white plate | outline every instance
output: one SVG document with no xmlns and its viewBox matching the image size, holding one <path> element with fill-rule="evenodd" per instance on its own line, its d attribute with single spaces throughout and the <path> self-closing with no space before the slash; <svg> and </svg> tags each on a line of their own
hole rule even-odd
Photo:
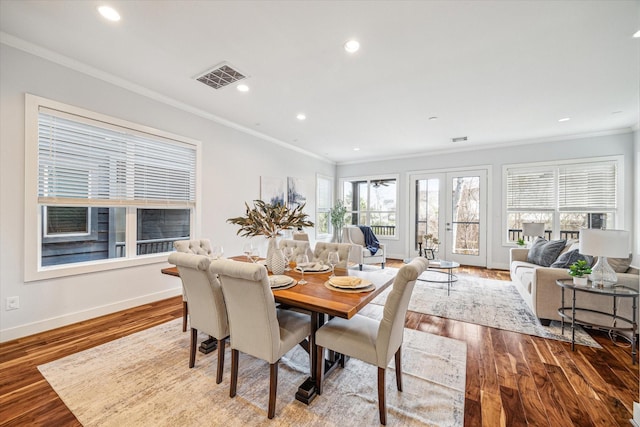
<svg viewBox="0 0 640 427">
<path fill-rule="evenodd" d="M 327 265 L 323 265 L 321 269 L 305 269 L 304 272 L 305 274 L 312 273 L 324 273 L 330 271 L 331 271 L 331 267 Z M 299 272 L 302 272 L 300 268 L 296 266 L 295 270 Z"/>
<path fill-rule="evenodd" d="M 289 285 L 290 284 L 294 281 L 294 279 L 288 276 L 284 275 L 271 275 L 273 276 L 269 276 L 270 287 L 273 288 L 277 288 Z"/>
<path fill-rule="evenodd" d="M 341 288 L 333 286 L 328 282 L 330 281 L 326 281 L 324 284 L 326 288 L 327 288 L 334 291 L 348 293 L 358 293 L 369 292 L 375 290 L 376 288 L 375 284 L 371 283 L 367 286 L 362 288 Z"/>
<path fill-rule="evenodd" d="M 364 288 L 369 286 L 373 283 L 369 281 L 364 279 L 359 279 L 361 280 L 360 284 L 359 284 L 355 286 L 346 286 L 338 284 L 336 284 L 332 282 L 332 278 L 331 277 L 328 281 L 329 284 L 334 287 L 344 289 L 359 289 Z"/>
</svg>

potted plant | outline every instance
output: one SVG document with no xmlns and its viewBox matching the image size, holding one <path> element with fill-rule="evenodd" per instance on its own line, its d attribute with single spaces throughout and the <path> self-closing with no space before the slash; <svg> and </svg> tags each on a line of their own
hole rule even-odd
<svg viewBox="0 0 640 427">
<path fill-rule="evenodd" d="M 272 260 L 273 254 L 277 248 L 276 237 L 280 235 L 283 230 L 296 228 L 309 227 L 313 227 L 314 223 L 308 220 L 308 215 L 302 211 L 306 204 L 301 204 L 295 208 L 291 209 L 283 204 L 268 204 L 261 200 L 253 200 L 253 208 L 250 208 L 245 201 L 246 212 L 244 216 L 227 219 L 227 222 L 241 226 L 237 232 L 237 234 L 243 237 L 266 236 L 269 240 L 269 244 L 267 254 L 267 268 L 272 271 Z M 281 263 L 284 265 L 284 258 Z"/>
<path fill-rule="evenodd" d="M 330 211 L 330 220 L 333 227 L 334 237 L 335 242 L 341 243 L 342 239 L 342 229 L 345 223 L 345 215 L 347 211 L 342 200 L 338 200 L 335 205 Z"/>
<path fill-rule="evenodd" d="M 575 285 L 586 286 L 588 279 L 586 276 L 592 272 L 590 265 L 584 260 L 578 260 L 569 267 L 568 273 L 573 277 L 573 281 Z"/>
<path fill-rule="evenodd" d="M 524 248 L 526 245 L 526 243 L 524 239 L 523 238 L 519 238 L 516 243 L 518 247 Z"/>
</svg>

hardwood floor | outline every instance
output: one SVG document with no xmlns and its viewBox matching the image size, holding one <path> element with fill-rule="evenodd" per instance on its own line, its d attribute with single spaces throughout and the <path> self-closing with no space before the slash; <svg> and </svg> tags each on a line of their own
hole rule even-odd
<svg viewBox="0 0 640 427">
<path fill-rule="evenodd" d="M 406 327 L 465 341 L 467 346 L 465 426 L 627 426 L 632 414 L 632 403 L 639 400 L 638 379 L 638 365 L 632 365 L 628 346 L 616 346 L 605 334 L 591 333 L 603 348 L 599 349 L 577 346 L 574 353 L 566 343 L 410 312 L 406 320 Z M 37 370 L 37 366 L 168 321 L 181 317 L 182 299 L 176 297 L 24 338 L 0 344 L 0 426 L 76 426 L 80 424 Z M 508 272 L 461 266 L 459 273 L 509 281 Z M 392 260 L 387 264 L 398 267 L 402 263 Z"/>
</svg>

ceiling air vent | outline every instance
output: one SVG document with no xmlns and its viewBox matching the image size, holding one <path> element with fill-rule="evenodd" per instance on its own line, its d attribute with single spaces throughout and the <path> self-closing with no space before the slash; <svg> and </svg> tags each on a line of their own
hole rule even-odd
<svg viewBox="0 0 640 427">
<path fill-rule="evenodd" d="M 458 137 L 452 138 L 452 142 L 463 142 L 467 141 L 468 138 L 465 136 L 463 137 Z"/>
<path fill-rule="evenodd" d="M 217 66 L 213 69 L 195 78 L 199 81 L 215 89 L 220 89 L 232 83 L 246 78 L 246 76 L 226 63 Z"/>
</svg>

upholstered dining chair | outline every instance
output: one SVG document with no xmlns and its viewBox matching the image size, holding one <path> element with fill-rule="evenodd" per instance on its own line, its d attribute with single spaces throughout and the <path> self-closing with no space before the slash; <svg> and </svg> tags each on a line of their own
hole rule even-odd
<svg viewBox="0 0 640 427">
<path fill-rule="evenodd" d="M 336 268 L 347 268 L 350 260 L 350 254 L 352 251 L 352 245 L 347 243 L 317 242 L 313 252 L 313 261 L 317 262 L 320 261 L 328 265 L 328 255 L 330 252 L 337 251 L 339 255 L 340 262 L 336 266 Z"/>
<path fill-rule="evenodd" d="M 309 260 L 313 258 L 313 253 L 311 250 L 309 241 L 305 241 L 291 240 L 284 239 L 279 242 L 279 249 L 283 250 L 288 247 L 293 248 L 293 252 L 294 260 L 297 255 L 305 254 L 305 253 L 309 256 Z"/>
<path fill-rule="evenodd" d="M 210 257 L 212 254 L 212 247 L 209 239 L 195 239 L 191 240 L 180 240 L 173 243 L 174 248 L 178 252 L 201 255 Z M 188 304 L 186 295 L 183 287 L 183 320 L 182 327 L 184 333 L 187 329 L 188 311 Z"/>
<path fill-rule="evenodd" d="M 336 317 L 330 320 L 316 332 L 315 339 L 317 346 L 317 360 L 323 360 L 324 349 L 329 349 L 360 360 L 378 367 L 378 394 L 380 423 L 386 425 L 385 380 L 386 369 L 391 359 L 395 355 L 396 384 L 399 391 L 402 391 L 402 385 L 401 350 L 406 312 L 417 277 L 425 271 L 428 265 L 428 259 L 417 257 L 399 270 L 385 304 L 383 317 L 381 321 L 376 320 L 357 314 L 349 320 Z M 324 364 L 318 362 L 316 374 L 316 391 L 321 395 Z"/>
<path fill-rule="evenodd" d="M 219 277 L 227 306 L 227 312 L 229 317 L 231 349 L 232 348 L 230 397 L 235 397 L 237 391 L 239 351 L 268 362 L 270 366 L 270 379 L 268 413 L 268 419 L 274 418 L 277 390 L 278 362 L 283 355 L 300 343 L 306 340 L 310 334 L 310 316 L 293 311 L 277 309 L 272 291 L 270 287 L 266 268 L 262 265 L 224 260 L 215 260 L 211 262 L 210 271 Z"/>
<path fill-rule="evenodd" d="M 209 268 L 211 260 L 206 256 L 177 252 L 170 254 L 168 261 L 177 266 L 184 289 L 189 301 L 191 335 L 189 367 L 192 368 L 195 364 L 195 359 L 198 331 L 201 331 L 218 340 L 218 361 L 216 383 L 221 383 L 224 367 L 225 340 L 229 335 L 229 327 L 225 302 L 220 283 L 215 275 L 211 273 Z"/>
<path fill-rule="evenodd" d="M 354 245 L 351 254 L 351 261 L 359 265 L 360 270 L 362 270 L 363 264 L 374 264 L 381 263 L 381 266 L 384 270 L 386 259 L 386 249 L 384 244 L 380 243 L 379 248 L 374 254 L 366 247 L 364 234 L 358 226 L 347 226 L 342 229 L 343 237 L 343 243 L 349 243 Z"/>
<path fill-rule="evenodd" d="M 307 233 L 301 232 L 294 232 L 292 235 L 293 240 L 300 241 L 304 241 L 309 242 L 309 237 Z"/>
</svg>

